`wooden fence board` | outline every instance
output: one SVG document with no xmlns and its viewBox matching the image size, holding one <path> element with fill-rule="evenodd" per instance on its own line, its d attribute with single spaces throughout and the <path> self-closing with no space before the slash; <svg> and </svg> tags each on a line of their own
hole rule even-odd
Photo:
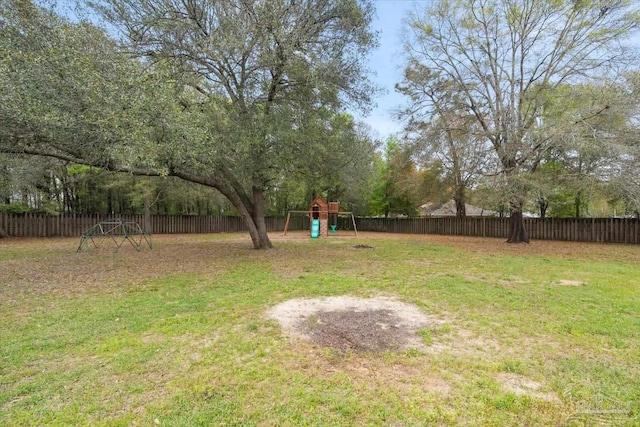
<svg viewBox="0 0 640 427">
<path fill-rule="evenodd" d="M 635 244 L 640 243 L 640 223 L 639 219 L 621 218 L 613 218 L 557 219 L 553 218 L 543 219 L 525 219 L 525 226 L 532 240 L 553 240 L 587 242 L 630 243 Z M 510 222 L 509 218 L 498 218 L 488 217 L 478 218 L 428 217 L 424 218 L 356 218 L 358 230 L 395 233 L 404 232 L 410 232 L 421 234 L 459 235 L 504 238 L 508 237 Z"/>
<path fill-rule="evenodd" d="M 525 225 L 532 240 L 552 240 L 640 244 L 640 220 L 630 218 L 539 219 L 525 219 Z M 377 232 L 477 236 L 507 238 L 509 229 L 509 218 L 484 217 L 480 218 L 433 217 L 419 218 L 373 218 L 357 217 L 356 222 L 359 231 L 373 231 Z M 109 215 L 75 215 L 51 216 L 36 214 L 16 214 L 0 213 L 0 226 L 12 237 L 77 237 L 97 223 L 113 217 Z M 241 218 L 229 216 L 163 216 L 153 215 L 150 222 L 153 234 L 239 232 L 248 231 Z M 308 230 L 310 220 L 304 216 L 290 218 L 289 230 Z M 270 217 L 266 219 L 267 230 L 271 232 L 284 230 L 285 217 Z M 144 227 L 144 215 L 122 215 L 118 217 L 127 221 L 135 221 Z"/>
</svg>

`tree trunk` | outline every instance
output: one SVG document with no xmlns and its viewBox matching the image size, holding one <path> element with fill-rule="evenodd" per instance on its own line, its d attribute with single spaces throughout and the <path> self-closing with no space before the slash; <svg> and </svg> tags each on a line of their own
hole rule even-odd
<svg viewBox="0 0 640 427">
<path fill-rule="evenodd" d="M 464 199 L 460 200 L 462 199 L 455 198 L 454 201 L 455 201 L 456 209 L 456 217 L 461 218 L 467 217 L 466 216 L 466 204 Z"/>
<path fill-rule="evenodd" d="M 461 218 L 466 217 L 466 209 L 465 184 L 462 175 L 460 162 L 453 138 L 450 129 L 447 132 L 450 150 L 452 155 L 453 163 L 454 189 L 454 199 L 456 207 L 456 217 Z"/>
<path fill-rule="evenodd" d="M 254 247 L 257 249 L 268 249 L 272 248 L 272 244 L 268 236 L 265 219 L 265 210 L 264 191 L 258 187 L 253 187 L 253 200 L 254 206 L 252 218 L 255 224 L 259 239 L 259 246 L 256 246 L 256 242 L 254 240 Z"/>
<path fill-rule="evenodd" d="M 578 192 L 575 197 L 574 199 L 575 209 L 575 218 L 580 218 L 581 216 L 581 202 L 582 204 L 581 196 L 581 192 Z"/>
<path fill-rule="evenodd" d="M 266 249 L 271 246 L 266 246 L 262 241 L 260 233 L 254 220 L 250 215 L 242 215 L 243 220 L 248 227 L 250 236 L 253 244 L 254 249 Z"/>
<path fill-rule="evenodd" d="M 264 193 L 261 187 L 254 185 L 253 192 L 253 200 L 248 196 L 238 181 L 229 173 L 222 168 L 219 172 L 221 176 L 221 180 L 214 180 L 198 177 L 176 170 L 172 170 L 172 175 L 188 181 L 204 185 L 218 190 L 233 206 L 237 211 L 246 225 L 255 249 L 269 249 L 273 247 L 267 233 L 264 217 L 265 210 L 264 205 Z"/>
<path fill-rule="evenodd" d="M 256 215 L 243 204 L 237 204 L 234 199 L 232 203 L 239 213 L 248 229 L 253 245 L 254 249 L 268 249 L 272 247 L 272 245 L 268 237 L 265 232 L 261 232 L 256 222 Z"/>
<path fill-rule="evenodd" d="M 545 219 L 546 218 L 546 214 L 549 204 L 549 202 L 545 199 L 541 199 L 538 201 L 538 205 L 540 210 L 540 217 L 541 219 Z"/>
<path fill-rule="evenodd" d="M 152 234 L 151 213 L 151 202 L 150 198 L 151 198 L 150 194 L 147 189 L 144 196 L 144 231 L 149 234 Z"/>
<path fill-rule="evenodd" d="M 250 210 L 243 204 L 236 204 L 233 200 L 232 203 L 239 213 L 248 229 L 253 245 L 254 249 L 268 249 L 272 248 L 272 245 L 266 231 L 266 225 L 264 219 L 264 205 L 256 210 L 263 213 L 261 214 L 257 213 L 255 208 Z"/>
<path fill-rule="evenodd" d="M 507 241 L 509 243 L 529 243 L 529 239 L 528 235 L 524 226 L 523 207 L 523 203 L 520 199 L 510 204 L 510 228 L 509 237 Z"/>
<path fill-rule="evenodd" d="M 464 189 L 458 186 L 455 193 L 454 198 L 456 209 L 456 217 L 461 218 L 466 217 L 466 201 Z"/>
</svg>

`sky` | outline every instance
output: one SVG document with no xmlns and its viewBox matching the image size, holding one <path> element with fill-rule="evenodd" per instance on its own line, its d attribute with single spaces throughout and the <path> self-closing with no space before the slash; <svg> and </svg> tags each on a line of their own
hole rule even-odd
<svg viewBox="0 0 640 427">
<path fill-rule="evenodd" d="M 401 82 L 404 64 L 403 46 L 401 40 L 402 22 L 409 12 L 417 8 L 421 10 L 429 5 L 430 0 L 374 0 L 377 11 L 373 24 L 373 29 L 379 32 L 379 47 L 369 55 L 369 68 L 376 73 L 372 78 L 375 84 L 383 90 L 382 94 L 374 99 L 377 105 L 367 117 L 357 113 L 353 115 L 359 120 L 369 125 L 374 132 L 373 136 L 385 139 L 389 136 L 401 130 L 401 125 L 394 117 L 393 111 L 399 108 L 405 101 L 405 97 L 395 91 L 395 84 Z"/>
</svg>

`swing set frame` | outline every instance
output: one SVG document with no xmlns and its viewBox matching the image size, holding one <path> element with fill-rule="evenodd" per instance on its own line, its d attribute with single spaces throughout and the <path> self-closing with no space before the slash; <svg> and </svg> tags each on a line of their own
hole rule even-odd
<svg viewBox="0 0 640 427">
<path fill-rule="evenodd" d="M 282 235 L 286 237 L 290 221 L 291 214 L 304 214 L 308 215 L 310 219 L 314 219 L 314 215 L 318 215 L 318 211 L 310 210 L 306 211 L 300 210 L 292 210 L 287 212 L 288 214 L 285 223 L 284 231 Z M 357 229 L 356 225 L 355 218 L 352 212 L 340 211 L 336 212 L 329 212 L 328 214 L 329 216 L 334 215 L 338 215 L 347 216 L 351 218 L 351 223 L 353 226 L 354 235 L 357 236 Z"/>
</svg>

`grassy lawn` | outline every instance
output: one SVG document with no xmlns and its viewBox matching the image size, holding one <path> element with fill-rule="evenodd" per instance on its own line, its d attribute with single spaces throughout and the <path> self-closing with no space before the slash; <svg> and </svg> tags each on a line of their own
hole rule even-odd
<svg viewBox="0 0 640 427">
<path fill-rule="evenodd" d="M 585 405 L 606 398 L 598 407 L 631 410 L 626 425 L 640 425 L 640 246 L 537 242 L 514 246 L 495 239 L 369 234 L 313 240 L 296 233 L 285 238 L 274 234 L 274 251 L 252 251 L 247 235 L 206 235 L 154 236 L 154 249 L 138 252 L 126 247 L 116 254 L 108 250 L 74 253 L 79 239 L 0 240 L 0 425 L 241 425 L 282 426 L 321 425 L 467 425 L 471 426 L 582 425 Z M 373 354 L 339 353 L 284 335 L 278 323 L 266 315 L 270 308 L 292 298 L 340 295 L 360 297 L 387 296 L 416 305 L 439 324 L 420 331 L 426 349 Z M 374 248 L 355 249 L 360 243 Z"/>
</svg>

